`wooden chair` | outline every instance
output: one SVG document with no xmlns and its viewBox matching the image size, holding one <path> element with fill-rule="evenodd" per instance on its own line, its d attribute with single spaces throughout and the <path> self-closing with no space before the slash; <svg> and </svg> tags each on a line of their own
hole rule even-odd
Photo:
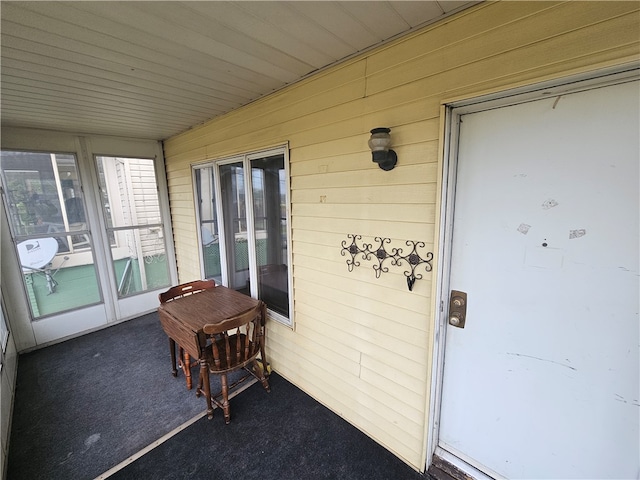
<svg viewBox="0 0 640 480">
<path fill-rule="evenodd" d="M 199 280 L 182 284 L 172 287 L 168 290 L 159 294 L 159 302 L 163 304 L 188 295 L 196 294 L 210 288 L 215 288 L 216 285 L 214 280 Z M 178 367 L 182 369 L 186 377 L 187 390 L 192 388 L 191 370 L 191 358 L 178 343 L 179 353 L 179 362 Z M 171 361 L 172 363 L 172 372 L 173 376 L 177 376 L 175 347 L 177 338 L 172 338 L 172 332 L 168 332 L 165 328 L 165 331 L 169 337 Z"/>
<path fill-rule="evenodd" d="M 197 394 L 204 393 L 207 403 L 207 411 L 209 420 L 213 417 L 212 401 L 223 410 L 225 423 L 229 425 L 230 419 L 229 392 L 252 376 L 258 379 L 267 392 L 270 392 L 270 387 L 262 365 L 267 365 L 264 349 L 264 325 L 266 314 L 266 306 L 262 301 L 260 304 L 245 313 L 229 319 L 219 324 L 210 324 L 203 326 L 204 333 L 210 336 L 212 342 L 205 350 L 200 372 Z M 219 375 L 221 382 L 221 392 L 215 395 L 211 395 L 209 374 Z M 228 386 L 227 374 L 244 368 L 247 374 Z M 261 361 L 256 360 L 260 353 Z"/>
</svg>

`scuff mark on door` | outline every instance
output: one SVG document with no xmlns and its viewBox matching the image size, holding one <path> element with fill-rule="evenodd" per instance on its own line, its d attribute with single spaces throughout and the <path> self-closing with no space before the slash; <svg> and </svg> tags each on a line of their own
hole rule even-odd
<svg viewBox="0 0 640 480">
<path fill-rule="evenodd" d="M 559 362 L 534 356 L 524 354 L 508 352 L 505 354 L 521 357 L 531 358 L 532 359 L 541 361 L 551 363 L 565 367 L 575 371 L 577 371 L 577 369 L 576 368 L 566 364 Z"/>
</svg>

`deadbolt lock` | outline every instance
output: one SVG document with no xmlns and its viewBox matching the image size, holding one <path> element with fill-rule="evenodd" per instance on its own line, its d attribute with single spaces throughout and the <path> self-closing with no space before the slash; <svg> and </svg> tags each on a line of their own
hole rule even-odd
<svg viewBox="0 0 640 480">
<path fill-rule="evenodd" d="M 450 295 L 449 316 L 449 325 L 460 328 L 464 328 L 466 320 L 467 294 L 463 292 L 452 290 Z"/>
</svg>

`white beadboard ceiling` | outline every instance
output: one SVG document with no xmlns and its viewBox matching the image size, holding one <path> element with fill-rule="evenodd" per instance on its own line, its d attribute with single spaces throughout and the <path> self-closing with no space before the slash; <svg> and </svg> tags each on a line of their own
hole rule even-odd
<svg viewBox="0 0 640 480">
<path fill-rule="evenodd" d="M 0 3 L 1 26 L 1 93 L 0 113 L 2 126 L 30 127 L 87 134 L 101 134 L 162 140 L 251 102 L 323 68 L 476 3 L 467 1 L 184 1 L 76 1 L 4 1 Z"/>
</svg>

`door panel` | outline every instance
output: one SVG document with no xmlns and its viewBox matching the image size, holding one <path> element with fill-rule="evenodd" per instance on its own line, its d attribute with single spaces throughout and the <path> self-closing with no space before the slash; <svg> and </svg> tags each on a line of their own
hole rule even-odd
<svg viewBox="0 0 640 480">
<path fill-rule="evenodd" d="M 213 279 L 219 284 L 223 284 L 221 257 L 221 248 L 217 214 L 218 207 L 216 201 L 214 175 L 214 166 L 207 166 L 194 169 L 194 186 L 196 193 L 198 216 L 198 220 L 200 228 L 201 251 L 203 266 L 203 278 L 208 279 Z"/>
<path fill-rule="evenodd" d="M 116 278 L 117 298 L 122 298 L 152 290 L 169 287 L 170 283 L 169 264 L 167 260 L 164 232 L 153 159 L 106 156 L 96 156 L 100 189 L 103 200 L 103 209 L 113 268 Z"/>
<path fill-rule="evenodd" d="M 171 231 L 161 150 L 157 142 L 103 137 L 79 137 L 62 133 L 3 128 L 0 174 L 2 182 L 2 203 L 11 227 L 11 234 L 3 232 L 15 245 L 15 265 L 3 272 L 12 284 L 19 284 L 11 300 L 14 332 L 20 332 L 20 350 L 74 336 L 157 309 L 157 294 L 177 280 L 171 237 Z M 107 173 L 98 167 L 114 167 Z M 121 215 L 114 219 L 111 212 Z"/>
<path fill-rule="evenodd" d="M 88 222 L 76 157 L 72 154 L 18 151 L 4 150 L 0 156 L 1 174 L 10 226 L 21 270 L 21 277 L 32 318 L 41 319 L 102 302 L 91 239 L 92 233 Z M 104 313 L 101 317 L 104 322 Z"/>
<path fill-rule="evenodd" d="M 639 154 L 638 81 L 461 116 L 449 286 L 468 294 L 465 329 L 447 327 L 438 446 L 489 474 L 510 478 L 636 478 L 639 471 L 639 372 L 638 337 Z"/>
<path fill-rule="evenodd" d="M 227 277 L 228 287 L 249 294 L 249 280 L 250 276 L 249 269 L 248 226 L 246 214 L 245 175 L 243 160 L 238 162 L 221 165 L 218 170 L 220 177 L 222 199 L 221 201 L 222 207 L 226 253 Z"/>
<path fill-rule="evenodd" d="M 278 147 L 271 150 L 251 153 L 212 161 L 208 164 L 195 166 L 193 178 L 201 247 L 202 271 L 205 278 L 211 278 L 224 285 L 262 300 L 266 303 L 272 318 L 290 326 L 292 322 L 290 308 L 290 272 L 288 174 L 288 162 L 285 148 Z"/>
<path fill-rule="evenodd" d="M 104 305 L 101 304 L 77 310 L 73 310 L 61 315 L 52 316 L 32 323 L 36 344 L 41 345 L 61 339 L 70 336 L 79 334 L 77 332 L 88 331 L 105 326 L 107 324 Z"/>
</svg>

